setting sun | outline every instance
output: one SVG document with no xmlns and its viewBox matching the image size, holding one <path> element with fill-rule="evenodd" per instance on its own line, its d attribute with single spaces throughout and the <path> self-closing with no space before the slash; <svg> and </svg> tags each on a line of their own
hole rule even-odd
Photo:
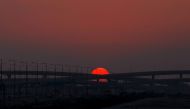
<svg viewBox="0 0 190 109">
<path fill-rule="evenodd" d="M 93 72 L 90 72 L 94 75 L 109 75 L 110 74 L 108 70 L 104 68 L 97 68 L 91 71 Z"/>
</svg>

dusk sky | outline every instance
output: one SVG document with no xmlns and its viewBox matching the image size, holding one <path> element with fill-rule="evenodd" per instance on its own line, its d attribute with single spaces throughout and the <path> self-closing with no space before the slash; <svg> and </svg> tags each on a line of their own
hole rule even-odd
<svg viewBox="0 0 190 109">
<path fill-rule="evenodd" d="M 85 65 L 106 67 L 112 71 L 110 72 L 129 72 L 138 71 L 161 70 L 179 70 L 190 69 L 190 0 L 0 0 L 0 56 L 8 58 L 15 58 L 21 60 L 39 60 L 47 62 L 80 65 Z"/>
</svg>

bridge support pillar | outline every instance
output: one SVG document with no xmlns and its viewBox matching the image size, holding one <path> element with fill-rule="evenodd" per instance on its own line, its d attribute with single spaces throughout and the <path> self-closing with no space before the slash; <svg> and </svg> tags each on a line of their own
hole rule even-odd
<svg viewBox="0 0 190 109">
<path fill-rule="evenodd" d="M 183 79 L 183 74 L 181 73 L 179 74 L 180 80 Z"/>
<path fill-rule="evenodd" d="M 11 74 L 7 74 L 8 80 L 12 79 L 11 78 Z"/>
<path fill-rule="evenodd" d="M 151 84 L 151 91 L 154 92 L 154 88 L 155 82 L 154 84 L 155 76 L 153 73 L 151 76 L 152 81 Z"/>
<path fill-rule="evenodd" d="M 151 76 L 152 81 L 153 80 L 155 79 L 155 75 L 153 73 Z"/>
</svg>

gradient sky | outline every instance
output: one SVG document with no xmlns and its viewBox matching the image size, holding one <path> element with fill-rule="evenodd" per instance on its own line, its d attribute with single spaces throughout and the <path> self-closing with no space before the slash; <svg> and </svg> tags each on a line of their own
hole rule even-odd
<svg viewBox="0 0 190 109">
<path fill-rule="evenodd" d="M 113 72 L 123 72 L 155 70 L 165 70 L 190 69 L 190 0 L 0 0 L 0 55 L 4 57 L 31 60 L 40 60 L 48 62 L 53 62 L 71 64 L 97 66 L 101 66 L 109 68 Z"/>
</svg>

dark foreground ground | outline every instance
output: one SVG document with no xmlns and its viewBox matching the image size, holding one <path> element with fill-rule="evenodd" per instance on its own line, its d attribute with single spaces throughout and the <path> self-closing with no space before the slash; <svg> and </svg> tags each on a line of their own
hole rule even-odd
<svg viewBox="0 0 190 109">
<path fill-rule="evenodd" d="M 149 92 L 150 93 L 123 93 L 119 95 L 106 95 L 90 97 L 66 99 L 61 99 L 61 98 L 54 100 L 43 102 L 34 103 L 26 104 L 22 104 L 8 108 L 2 107 L 2 109 L 48 109 L 46 108 L 55 109 L 103 109 L 101 108 L 110 109 L 153 109 L 153 107 L 157 109 L 161 109 L 159 108 L 166 109 L 170 108 L 176 109 L 174 108 L 183 109 L 190 109 L 190 96 L 188 95 L 177 94 L 173 95 L 168 95 L 160 93 L 161 94 L 157 94 Z"/>
<path fill-rule="evenodd" d="M 110 107 L 106 108 L 102 108 L 105 109 L 190 109 L 190 99 L 186 97 L 159 97 L 155 98 L 147 98 L 139 100 L 132 102 L 125 103 Z"/>
</svg>

